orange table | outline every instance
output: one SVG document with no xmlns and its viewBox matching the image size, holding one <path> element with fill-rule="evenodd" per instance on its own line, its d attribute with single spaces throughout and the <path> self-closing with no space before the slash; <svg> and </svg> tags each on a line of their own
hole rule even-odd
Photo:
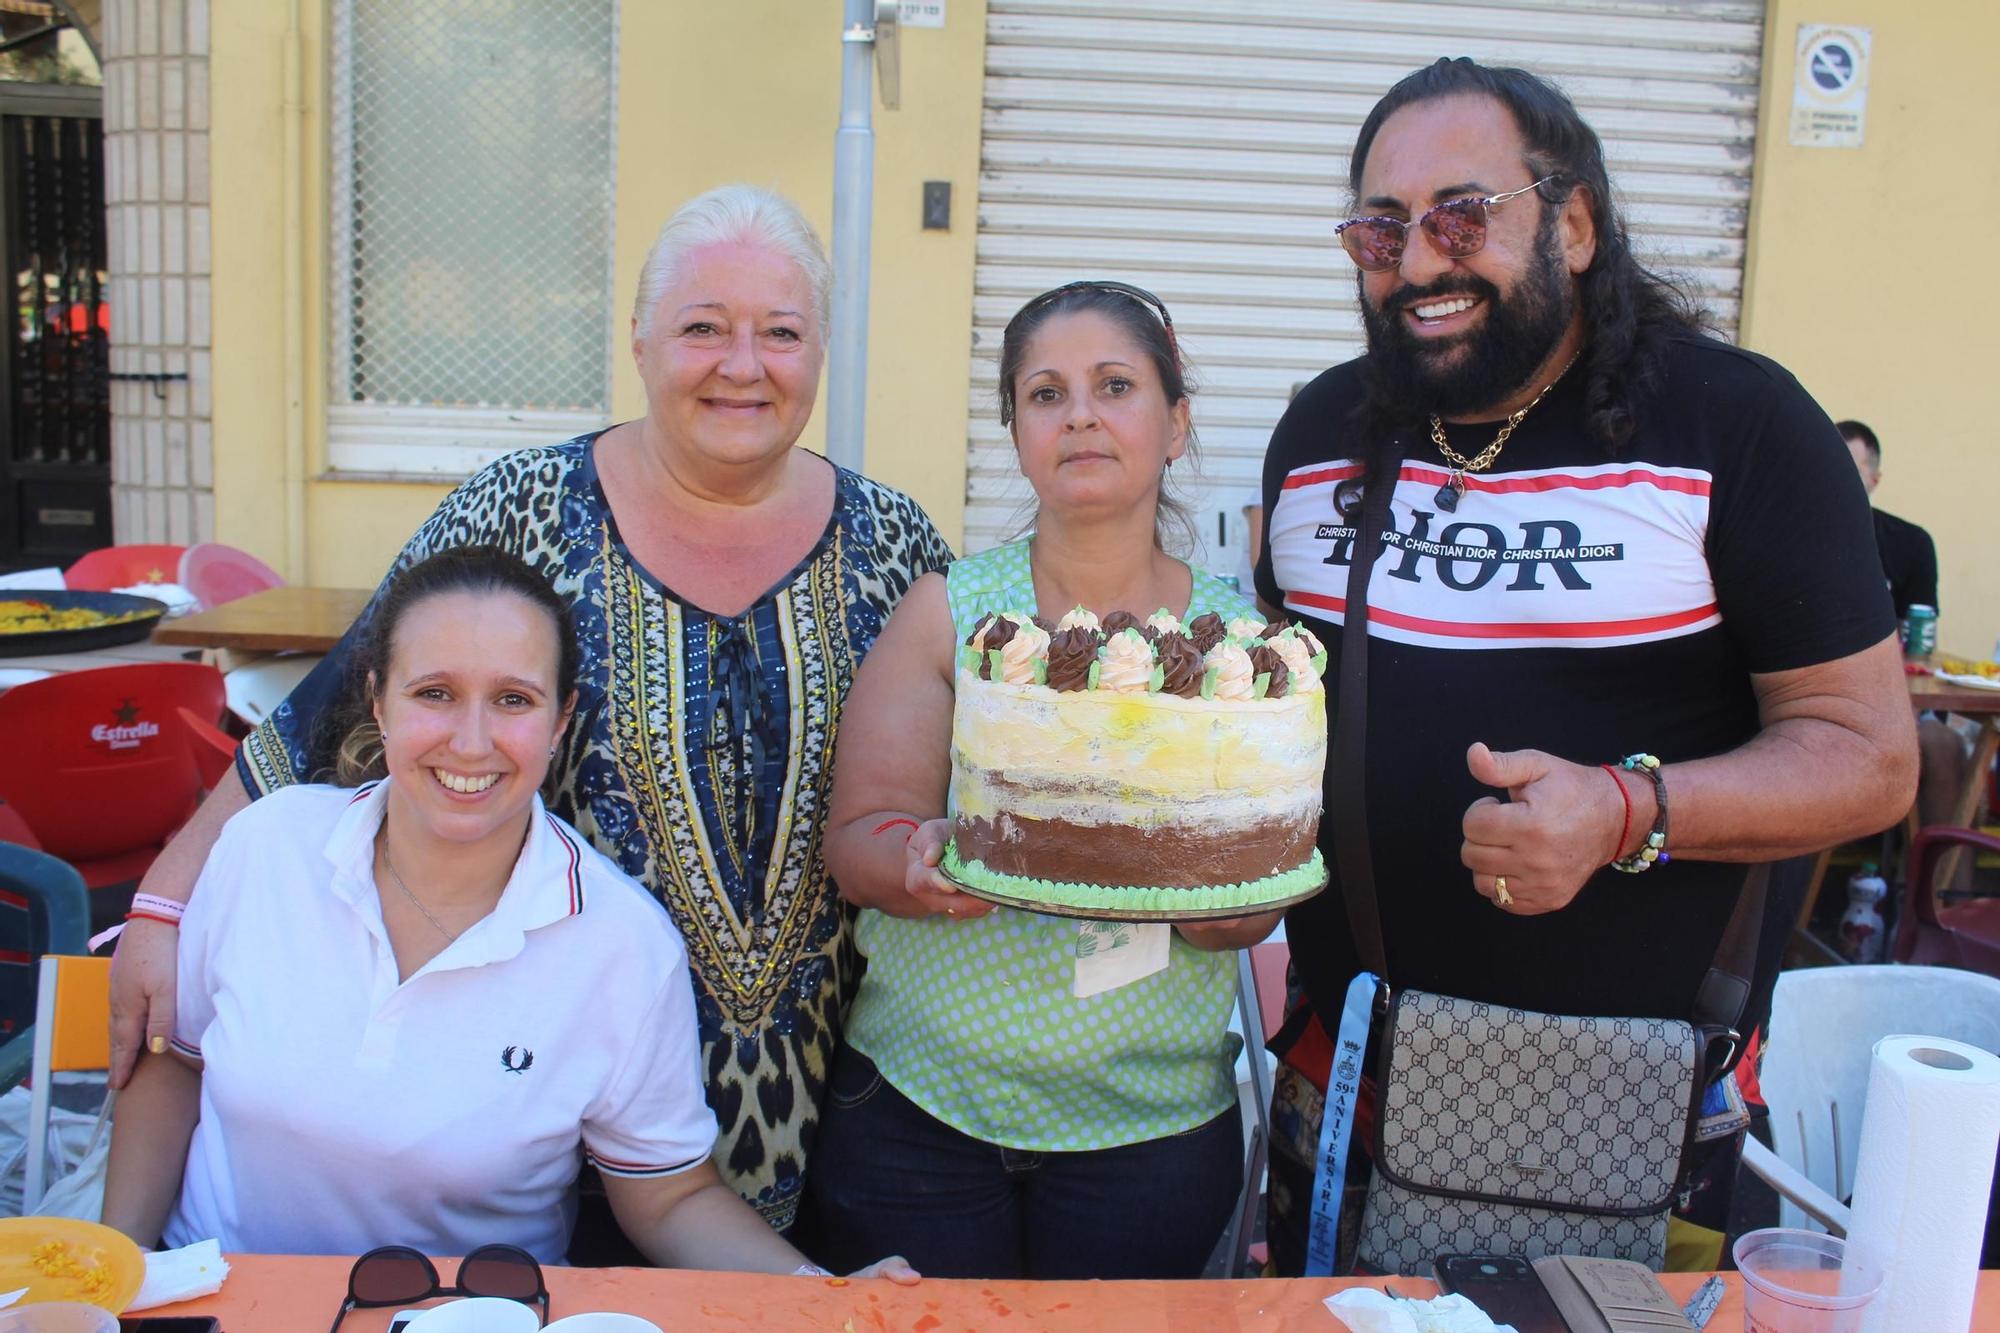
<svg viewBox="0 0 2000 1333">
<path fill-rule="evenodd" d="M 887 1283 L 664 1270 L 658 1269 L 545 1269 L 556 1317 L 591 1309 L 641 1314 L 675 1333 L 697 1330 L 829 1329 L 833 1333 L 957 1333 L 969 1329 L 1024 1333 L 1231 1333 L 1338 1333 L 1340 1327 L 1321 1303 L 1324 1297 L 1354 1282 L 1324 1279 L 1129 1283 L 930 1281 L 909 1288 Z M 150 1313 L 215 1315 L 226 1333 L 324 1333 L 346 1292 L 347 1258 L 232 1255 L 230 1275 L 221 1294 Z M 1982 1273 L 1973 1333 L 2000 1333 L 2000 1272 Z M 1737 1333 L 1744 1327 L 1738 1277 L 1731 1274 L 1728 1292 L 1708 1327 L 1709 1333 Z M 391 1311 L 357 1311 L 341 1326 L 357 1333 L 381 1333 Z M 1704 1275 L 1668 1274 L 1662 1282 L 1678 1300 L 1690 1297 Z M 1423 1280 L 1392 1279 L 1400 1295 L 1429 1296 L 1436 1290 Z M 448 1283 L 454 1265 L 438 1265 Z"/>
<path fill-rule="evenodd" d="M 152 643 L 257 652 L 299 651 L 323 653 L 331 649 L 368 602 L 372 590 L 287 586 L 268 589 L 205 611 L 162 622 L 154 631 Z"/>
</svg>

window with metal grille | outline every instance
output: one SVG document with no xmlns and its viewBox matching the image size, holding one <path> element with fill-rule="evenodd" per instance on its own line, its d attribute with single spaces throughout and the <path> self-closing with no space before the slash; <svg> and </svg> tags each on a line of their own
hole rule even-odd
<svg viewBox="0 0 2000 1333">
<path fill-rule="evenodd" d="M 339 471 L 463 476 L 509 449 L 562 438 L 605 422 L 608 404 L 616 0 L 336 0 L 332 10 L 329 463 Z"/>
</svg>

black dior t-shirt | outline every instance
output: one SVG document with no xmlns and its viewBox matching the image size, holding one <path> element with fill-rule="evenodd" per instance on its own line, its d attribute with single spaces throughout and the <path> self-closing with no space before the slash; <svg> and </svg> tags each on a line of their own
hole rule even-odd
<svg viewBox="0 0 2000 1333">
<path fill-rule="evenodd" d="M 1894 631 L 1864 493 L 1834 425 L 1792 377 L 1769 359 L 1694 335 L 1671 344 L 1665 384 L 1616 458 L 1582 429 L 1583 375 L 1573 370 L 1517 428 L 1491 472 L 1470 475 L 1455 513 L 1435 500 L 1448 469 L 1426 434 L 1405 440 L 1385 548 L 1371 576 L 1366 780 L 1369 826 L 1392 983 L 1557 1013 L 1687 1017 L 1747 871 L 1744 865 L 1678 860 L 1636 876 L 1601 869 L 1566 910 L 1541 916 L 1511 916 L 1476 894 L 1460 857 L 1464 811 L 1487 790 L 1470 778 L 1463 755 L 1474 740 L 1500 750 L 1535 748 L 1589 766 L 1648 750 L 1670 764 L 1725 752 L 1752 738 L 1760 726 L 1750 675 L 1814 665 L 1862 651 Z M 1346 424 L 1360 388 L 1356 362 L 1329 370 L 1301 391 L 1275 430 L 1265 467 L 1266 543 L 1256 570 L 1259 595 L 1318 633 L 1337 663 L 1353 532 L 1335 510 L 1334 488 L 1360 470 Z M 1320 836 L 1336 883 L 1287 917 L 1291 952 L 1318 1013 L 1332 1024 L 1358 961 L 1348 933 L 1329 817 Z M 1497 422 L 1448 427 L 1453 450 L 1472 457 L 1492 440 Z M 1327 808 L 1343 776 L 1328 768 Z M 1339 681 L 1329 668 L 1329 722 Z"/>
</svg>

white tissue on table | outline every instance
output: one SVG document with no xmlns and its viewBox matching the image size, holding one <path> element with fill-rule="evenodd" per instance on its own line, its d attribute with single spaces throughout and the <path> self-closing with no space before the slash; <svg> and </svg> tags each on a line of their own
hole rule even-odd
<svg viewBox="0 0 2000 1333">
<path fill-rule="evenodd" d="M 1515 1333 L 1510 1325 L 1498 1325 L 1466 1297 L 1454 1294 L 1423 1301 L 1389 1296 L 1372 1288 L 1352 1288 L 1325 1299 L 1326 1306 L 1355 1333 Z"/>
<path fill-rule="evenodd" d="M 166 617 L 170 618 L 191 613 L 200 609 L 200 602 L 190 590 L 176 583 L 163 582 L 159 583 L 143 583 L 111 589 L 115 593 L 149 598 L 164 603 L 167 607 Z"/>
<path fill-rule="evenodd" d="M 228 1263 L 223 1259 L 218 1241 L 210 1239 L 175 1250 L 145 1254 L 146 1273 L 140 1291 L 126 1307 L 127 1311 L 137 1311 L 212 1294 L 219 1290 L 228 1272 Z"/>
</svg>

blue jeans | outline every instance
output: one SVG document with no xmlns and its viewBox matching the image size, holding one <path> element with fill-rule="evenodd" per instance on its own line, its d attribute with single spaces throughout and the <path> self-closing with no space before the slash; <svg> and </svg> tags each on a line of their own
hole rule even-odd
<svg viewBox="0 0 2000 1333">
<path fill-rule="evenodd" d="M 1243 1164 L 1241 1114 L 1237 1105 L 1197 1128 L 1146 1142 L 1095 1151 L 1039 1152 L 1000 1147 L 964 1134 L 930 1115 L 891 1086 L 864 1054 L 844 1047 L 836 1061 L 806 1183 L 806 1207 L 815 1211 L 822 1263 L 838 1272 L 849 1272 L 890 1254 L 903 1254 L 924 1276 L 989 1279 L 1173 1279 L 1199 1277 L 1238 1200 Z"/>
</svg>

